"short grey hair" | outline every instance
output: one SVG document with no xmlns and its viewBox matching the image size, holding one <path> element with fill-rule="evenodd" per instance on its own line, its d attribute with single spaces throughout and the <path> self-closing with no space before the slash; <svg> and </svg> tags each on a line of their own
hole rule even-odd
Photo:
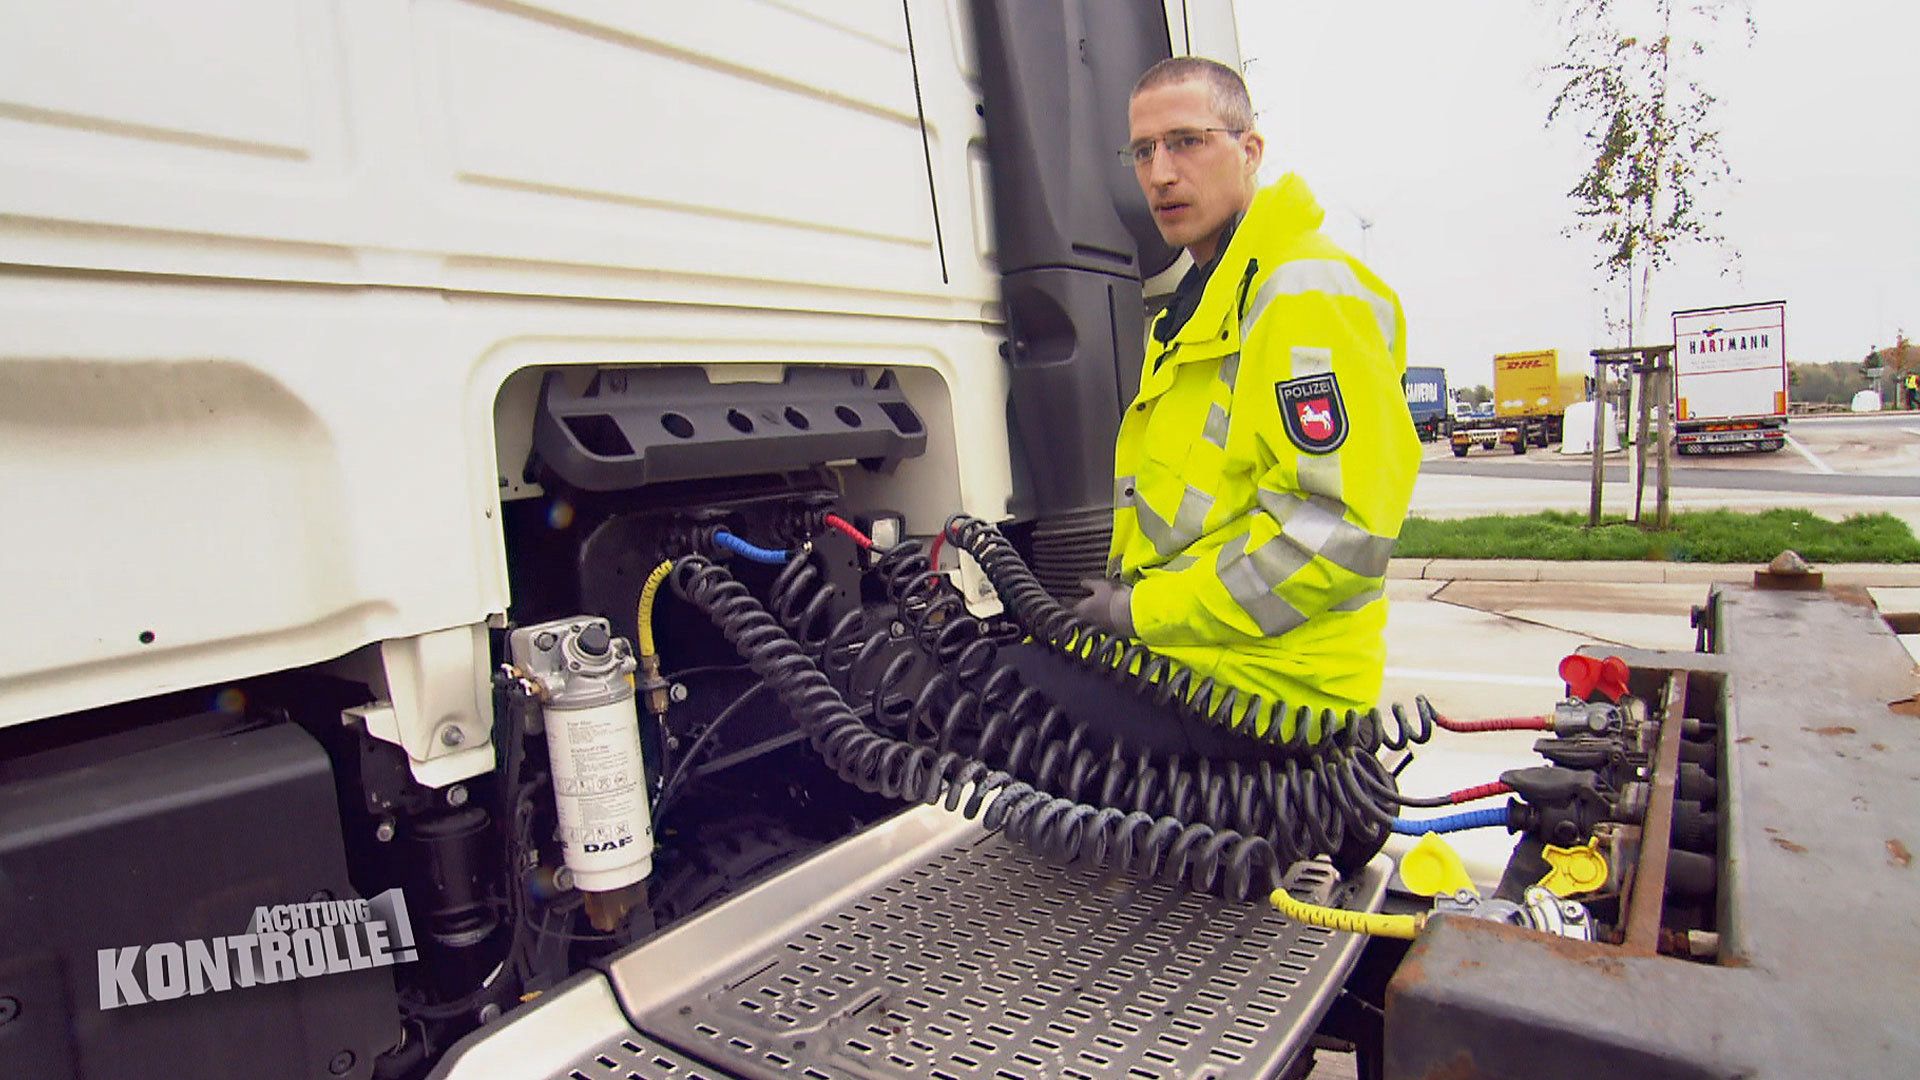
<svg viewBox="0 0 1920 1080">
<path fill-rule="evenodd" d="M 1137 81 L 1129 98 L 1149 89 L 1194 80 L 1204 81 L 1210 90 L 1214 108 L 1222 126 L 1244 132 L 1254 130 L 1254 114 L 1249 94 L 1242 76 L 1231 67 L 1208 58 L 1188 56 L 1164 59 L 1150 67 Z"/>
</svg>

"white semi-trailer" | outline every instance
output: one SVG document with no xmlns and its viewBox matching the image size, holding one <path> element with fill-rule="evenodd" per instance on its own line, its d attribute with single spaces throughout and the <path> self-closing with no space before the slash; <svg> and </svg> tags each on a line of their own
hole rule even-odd
<svg viewBox="0 0 1920 1080">
<path fill-rule="evenodd" d="M 1744 450 L 1777 451 L 1785 445 L 1788 420 L 1788 378 L 1784 325 L 1785 302 L 1775 301 L 1679 311 L 1673 314 L 1675 385 L 1675 446 L 1682 454 L 1726 453 Z"/>
</svg>

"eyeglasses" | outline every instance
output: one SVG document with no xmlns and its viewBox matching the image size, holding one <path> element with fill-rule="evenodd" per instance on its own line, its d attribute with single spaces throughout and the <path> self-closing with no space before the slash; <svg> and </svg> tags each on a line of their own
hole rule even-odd
<svg viewBox="0 0 1920 1080">
<path fill-rule="evenodd" d="M 1136 168 L 1142 168 L 1152 164 L 1158 146 L 1164 145 L 1169 155 L 1178 160 L 1193 154 L 1206 144 L 1210 133 L 1226 133 L 1238 137 L 1244 130 L 1218 126 L 1199 129 L 1179 129 L 1155 138 L 1135 140 L 1119 152 L 1122 159 Z"/>
</svg>

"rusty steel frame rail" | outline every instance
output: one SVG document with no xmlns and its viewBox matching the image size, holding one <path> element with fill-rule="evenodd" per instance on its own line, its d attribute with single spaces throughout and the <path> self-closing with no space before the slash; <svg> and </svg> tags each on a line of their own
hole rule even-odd
<svg viewBox="0 0 1920 1080">
<path fill-rule="evenodd" d="M 1670 853 L 1679 753 L 1686 707 L 1687 671 L 1669 671 L 1659 736 L 1652 773 L 1649 803 L 1641 831 L 1641 846 L 1625 920 L 1625 939 L 1621 947 L 1634 955 L 1656 956 L 1665 898 L 1665 882 Z"/>
</svg>

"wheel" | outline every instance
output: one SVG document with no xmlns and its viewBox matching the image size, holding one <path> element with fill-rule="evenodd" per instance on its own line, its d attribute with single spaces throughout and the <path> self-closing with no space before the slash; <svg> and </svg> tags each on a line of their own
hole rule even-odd
<svg viewBox="0 0 1920 1080">
<path fill-rule="evenodd" d="M 1467 457 L 1469 448 L 1467 445 L 1455 444 L 1451 447 L 1454 456 L 1461 458 Z"/>
<path fill-rule="evenodd" d="M 1514 455 L 1524 455 L 1527 451 L 1527 440 L 1523 433 L 1522 437 L 1516 440 L 1512 445 Z"/>
</svg>

